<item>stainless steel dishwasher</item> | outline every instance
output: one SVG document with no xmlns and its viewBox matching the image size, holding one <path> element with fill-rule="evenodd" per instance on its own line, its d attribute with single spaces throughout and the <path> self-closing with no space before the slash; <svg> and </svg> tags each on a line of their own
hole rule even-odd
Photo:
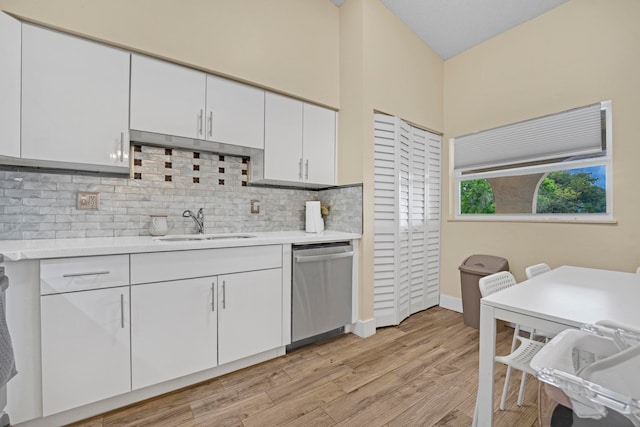
<svg viewBox="0 0 640 427">
<path fill-rule="evenodd" d="M 292 349 L 344 331 L 344 326 L 351 323 L 352 311 L 352 284 L 353 248 L 350 242 L 335 242 L 322 244 L 300 245 L 293 245 L 292 250 L 292 342 L 287 349 Z"/>
</svg>

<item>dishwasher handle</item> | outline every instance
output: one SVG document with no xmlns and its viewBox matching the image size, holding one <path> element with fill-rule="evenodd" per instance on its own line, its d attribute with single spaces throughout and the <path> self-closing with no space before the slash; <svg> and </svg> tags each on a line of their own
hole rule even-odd
<svg viewBox="0 0 640 427">
<path fill-rule="evenodd" d="M 347 252 L 336 253 L 330 254 L 321 255 L 299 256 L 295 256 L 295 261 L 298 263 L 312 262 L 321 261 L 333 260 L 337 259 L 353 257 L 354 253 L 352 250 Z"/>
</svg>

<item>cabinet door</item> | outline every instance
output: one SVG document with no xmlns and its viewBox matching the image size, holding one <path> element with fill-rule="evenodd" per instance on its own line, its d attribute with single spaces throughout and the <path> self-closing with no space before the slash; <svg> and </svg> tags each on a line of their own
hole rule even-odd
<svg viewBox="0 0 640 427">
<path fill-rule="evenodd" d="M 223 143 L 262 149 L 264 145 L 264 90 L 212 75 L 207 75 L 207 91 L 206 102 L 207 106 L 206 121 L 207 140 Z"/>
<path fill-rule="evenodd" d="M 218 276 L 218 292 L 219 322 L 218 333 L 219 363 L 222 364 L 278 347 L 283 346 L 282 333 L 282 269 L 277 269 L 264 270 Z"/>
<path fill-rule="evenodd" d="M 216 278 L 209 277 L 132 286 L 131 290 L 132 342 L 132 389 L 137 389 L 214 367 L 217 363 L 217 308 L 214 301 L 216 284 Z"/>
<path fill-rule="evenodd" d="M 190 138 L 204 139 L 205 131 L 205 111 L 206 77 L 205 73 L 170 63 L 138 55 L 132 55 L 131 78 L 131 129 Z"/>
<path fill-rule="evenodd" d="M 304 181 L 313 184 L 318 184 L 335 185 L 335 148 L 336 126 L 336 112 L 322 107 L 304 103 L 303 128 Z"/>
<path fill-rule="evenodd" d="M 0 93 L 2 97 L 0 104 L 0 156 L 20 157 L 20 104 L 21 70 L 21 26 L 20 22 L 4 13 L 0 13 Z"/>
<path fill-rule="evenodd" d="M 23 24 L 22 40 L 22 157 L 29 159 L 109 166 L 128 166 L 129 78 L 130 54 L 120 50 L 46 29 Z"/>
<path fill-rule="evenodd" d="M 130 362 L 129 286 L 42 296 L 41 301 L 42 377 L 43 415 L 45 416 L 131 391 Z"/>
<path fill-rule="evenodd" d="M 265 142 L 264 165 L 264 177 L 268 180 L 277 180 L 293 182 L 301 182 L 303 177 L 302 140 L 302 125 L 303 103 L 300 101 L 272 93 L 267 92 L 265 98 Z"/>
</svg>

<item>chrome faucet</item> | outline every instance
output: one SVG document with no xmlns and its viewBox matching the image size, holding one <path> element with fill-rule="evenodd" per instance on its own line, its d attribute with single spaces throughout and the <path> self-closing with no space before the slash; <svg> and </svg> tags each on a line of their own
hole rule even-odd
<svg viewBox="0 0 640 427">
<path fill-rule="evenodd" d="M 193 215 L 195 214 L 190 210 L 185 210 L 182 214 L 183 217 L 191 217 L 194 221 L 196 224 L 198 231 L 199 234 L 204 234 L 205 230 L 204 221 L 204 209 L 200 208 L 197 213 L 197 215 Z"/>
</svg>

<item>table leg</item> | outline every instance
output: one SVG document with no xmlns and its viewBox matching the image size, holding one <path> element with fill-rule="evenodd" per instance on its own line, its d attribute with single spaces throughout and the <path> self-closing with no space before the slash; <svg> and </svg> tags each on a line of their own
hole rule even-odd
<svg viewBox="0 0 640 427">
<path fill-rule="evenodd" d="M 496 320 L 494 316 L 494 308 L 481 303 L 480 310 L 480 332 L 479 355 L 479 378 L 478 393 L 476 405 L 477 425 L 481 427 L 489 427 L 493 425 L 494 370 L 495 364 L 496 330 Z"/>
</svg>

